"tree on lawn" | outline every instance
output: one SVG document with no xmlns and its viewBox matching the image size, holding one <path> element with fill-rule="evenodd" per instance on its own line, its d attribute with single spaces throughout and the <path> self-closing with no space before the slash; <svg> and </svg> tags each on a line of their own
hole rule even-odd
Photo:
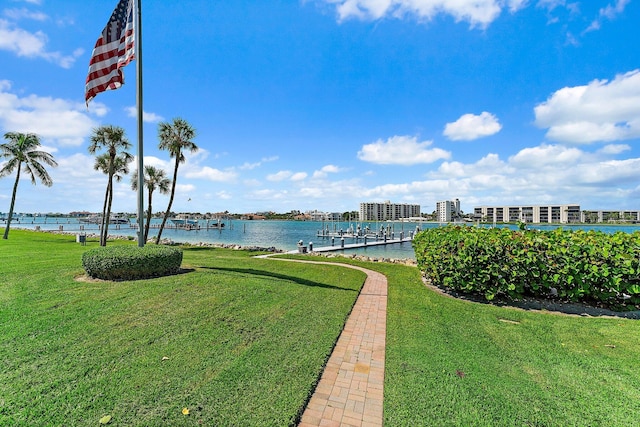
<svg viewBox="0 0 640 427">
<path fill-rule="evenodd" d="M 37 149 L 41 146 L 39 137 L 35 134 L 29 133 L 7 132 L 4 136 L 6 143 L 0 144 L 0 158 L 6 158 L 7 160 L 0 170 L 0 178 L 9 175 L 15 170 L 17 171 L 11 199 L 9 213 L 3 239 L 8 239 L 9 230 L 12 219 L 19 180 L 20 180 L 21 170 L 31 178 L 31 182 L 35 185 L 37 180 L 40 180 L 45 186 L 49 187 L 54 183 L 42 163 L 56 168 L 57 163 L 51 154 Z"/>
<path fill-rule="evenodd" d="M 148 191 L 148 207 L 146 215 L 146 221 L 144 231 L 144 242 L 147 242 L 152 214 L 152 199 L 153 193 L 157 188 L 161 194 L 168 194 L 170 189 L 171 181 L 167 178 L 166 173 L 163 169 L 156 168 L 153 166 L 144 166 L 144 185 Z M 138 171 L 136 170 L 133 174 L 131 181 L 131 186 L 133 190 L 138 190 Z"/>
<path fill-rule="evenodd" d="M 129 174 L 129 164 L 132 160 L 132 156 L 127 153 L 121 153 L 112 161 L 108 153 L 104 153 L 96 158 L 94 169 L 101 171 L 108 175 L 111 173 L 111 183 L 114 179 L 118 182 L 122 181 L 123 176 Z M 106 243 L 108 235 L 108 228 L 110 223 L 112 202 L 113 198 L 113 185 L 107 187 L 108 188 L 103 207 L 103 211 L 101 235 L 101 246 L 106 246 Z"/>
<path fill-rule="evenodd" d="M 107 152 L 97 156 L 94 169 L 99 170 L 108 175 L 107 189 L 106 189 L 101 222 L 101 227 L 100 246 L 106 246 L 113 196 L 113 179 L 120 181 L 123 175 L 128 173 L 128 163 L 133 160 L 132 155 L 126 151 L 132 146 L 126 138 L 124 129 L 117 126 L 108 125 L 99 127 L 93 130 L 91 137 L 91 143 L 88 148 L 89 153 L 94 155 L 103 149 Z"/>
<path fill-rule="evenodd" d="M 161 122 L 158 127 L 159 149 L 168 151 L 171 158 L 175 159 L 174 171 L 172 181 L 170 196 L 168 206 L 165 212 L 156 240 L 156 244 L 159 244 L 164 227 L 170 213 L 175 194 L 178 169 L 180 163 L 184 163 L 186 159 L 184 155 L 185 151 L 195 152 L 199 149 L 192 140 L 195 138 L 195 130 L 188 122 L 180 118 L 174 118 L 172 122 Z"/>
</svg>

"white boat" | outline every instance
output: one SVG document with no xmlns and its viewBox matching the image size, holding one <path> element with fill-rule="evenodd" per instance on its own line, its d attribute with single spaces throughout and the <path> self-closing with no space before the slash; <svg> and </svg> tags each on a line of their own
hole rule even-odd
<svg viewBox="0 0 640 427">
<path fill-rule="evenodd" d="M 119 215 L 115 214 L 110 216 L 109 224 L 127 224 L 130 222 L 129 218 L 125 215 Z M 102 215 L 96 215 L 91 215 L 83 218 L 79 218 L 79 222 L 83 223 L 94 224 L 102 224 Z"/>
<path fill-rule="evenodd" d="M 197 226 L 198 222 L 198 220 L 189 219 L 175 218 L 174 219 L 170 219 L 170 220 L 175 226 L 180 227 L 192 227 Z"/>
</svg>

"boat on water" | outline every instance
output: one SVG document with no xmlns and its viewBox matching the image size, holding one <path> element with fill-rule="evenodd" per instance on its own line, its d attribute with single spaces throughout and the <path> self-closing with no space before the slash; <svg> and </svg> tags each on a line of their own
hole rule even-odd
<svg viewBox="0 0 640 427">
<path fill-rule="evenodd" d="M 198 220 L 190 219 L 176 218 L 172 219 L 169 220 L 176 226 L 179 227 L 193 227 L 198 225 Z"/>
<path fill-rule="evenodd" d="M 115 214 L 110 216 L 109 224 L 126 224 L 130 223 L 130 219 L 125 215 L 121 215 Z M 102 224 L 102 215 L 90 215 L 90 216 L 79 218 L 79 222 L 89 224 Z"/>
<path fill-rule="evenodd" d="M 207 223 L 206 228 L 209 229 L 223 229 L 225 226 L 225 224 L 221 222 L 217 222 L 213 223 Z"/>
<path fill-rule="evenodd" d="M 206 224 L 204 220 L 199 222 L 197 219 L 176 218 L 169 219 L 173 224 L 175 228 L 189 230 L 198 230 L 202 228 L 211 229 L 218 229 L 222 230 L 225 226 L 225 224 L 219 220 L 215 221 L 206 220 Z"/>
</svg>

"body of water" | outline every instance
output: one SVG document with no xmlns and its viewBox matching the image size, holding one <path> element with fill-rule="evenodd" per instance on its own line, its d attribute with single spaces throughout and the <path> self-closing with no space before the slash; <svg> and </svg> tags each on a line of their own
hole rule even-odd
<svg viewBox="0 0 640 427">
<path fill-rule="evenodd" d="M 162 238 L 171 240 L 177 243 L 208 243 L 235 244 L 243 246 L 274 247 L 283 251 L 296 250 L 298 242 L 302 240 L 307 247 L 311 241 L 314 247 L 332 246 L 332 238 L 326 234 L 346 232 L 359 226 L 363 229 L 367 227 L 371 233 L 379 233 L 381 241 L 384 231 L 398 239 L 403 232 L 406 238 L 419 227 L 430 227 L 438 225 L 407 222 L 366 222 L 362 223 L 350 222 L 293 221 L 273 220 L 226 220 L 222 228 L 207 228 L 207 220 L 199 220 L 197 229 L 188 230 L 181 228 L 171 228 L 163 230 Z M 95 224 L 82 223 L 76 218 L 53 218 L 41 216 L 37 217 L 21 217 L 12 221 L 11 228 L 36 229 L 76 233 L 99 234 L 99 227 Z M 355 253 L 372 257 L 416 259 L 411 242 L 405 242 L 380 246 L 344 250 L 345 253 Z M 109 224 L 109 235 L 131 236 L 137 239 L 137 228 L 132 228 L 127 224 Z M 157 235 L 160 219 L 152 219 L 152 227 L 149 232 L 150 238 Z M 334 236 L 333 244 L 340 247 L 340 236 Z M 354 239 L 345 237 L 345 244 L 355 243 Z M 0 226 L 4 225 L 6 221 L 0 221 Z M 324 231 L 325 236 L 317 236 Z M 216 223 L 210 220 L 210 225 Z M 172 225 L 168 220 L 167 225 Z"/>
<path fill-rule="evenodd" d="M 224 227 L 220 229 L 212 228 L 206 229 L 207 221 L 200 220 L 198 229 L 191 230 L 171 228 L 164 230 L 162 237 L 178 243 L 210 243 L 233 244 L 244 246 L 272 247 L 287 251 L 297 249 L 297 244 L 301 239 L 307 247 L 311 241 L 314 247 L 332 246 L 332 237 L 327 235 L 355 229 L 359 226 L 363 229 L 369 228 L 369 233 L 379 233 L 381 240 L 384 231 L 398 239 L 402 233 L 406 238 L 418 228 L 423 229 L 438 227 L 445 224 L 406 222 L 335 222 L 267 220 L 261 221 L 235 220 L 224 221 Z M 12 221 L 12 228 L 51 230 L 63 231 L 71 233 L 100 233 L 97 224 L 87 224 L 80 222 L 75 218 L 53 218 L 40 216 L 38 217 L 23 217 Z M 415 259 L 415 254 L 410 242 L 343 250 L 344 253 L 353 253 L 380 258 L 392 258 Z M 562 225 L 567 229 L 596 230 L 612 233 L 619 231 L 628 232 L 640 231 L 640 225 Z M 137 239 L 137 229 L 125 224 L 109 224 L 109 235 L 131 236 Z M 549 230 L 560 227 L 560 225 L 541 225 L 537 224 L 528 226 L 532 229 Z M 334 236 L 333 245 L 340 246 L 340 236 Z M 152 226 L 159 226 L 161 219 L 152 219 Z M 150 237 L 157 235 L 157 228 L 152 228 L 149 233 Z M 345 237 L 345 244 L 355 243 L 354 239 Z M 497 225 L 517 230 L 515 225 Z M 0 226 L 4 225 L 6 221 L 0 221 Z M 319 235 L 324 231 L 325 236 Z"/>
</svg>

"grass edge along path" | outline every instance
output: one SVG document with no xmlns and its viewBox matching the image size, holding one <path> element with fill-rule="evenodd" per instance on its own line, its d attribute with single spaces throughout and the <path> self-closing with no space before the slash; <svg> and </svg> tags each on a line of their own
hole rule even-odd
<svg viewBox="0 0 640 427">
<path fill-rule="evenodd" d="M 384 263 L 366 263 L 335 257 L 331 262 L 359 265 L 384 274 L 388 280 L 388 304 L 384 394 L 384 426 L 426 425 L 449 426 L 611 426 L 636 425 L 640 412 L 640 345 L 640 324 L 638 320 L 621 318 L 568 316 L 558 313 L 497 306 L 456 299 L 436 292 L 423 285 L 418 268 Z"/>
<path fill-rule="evenodd" d="M 288 425 L 296 422 L 350 313 L 366 275 L 360 272 L 333 266 L 288 265 L 286 269 L 268 260 L 254 259 L 252 252 L 185 247 L 184 267 L 190 272 L 173 276 L 132 282 L 75 281 L 82 273 L 80 254 L 98 243 L 90 240 L 85 248 L 74 242 L 74 236 L 18 231 L 0 246 L 0 425 L 96 425 L 105 414 L 111 416 L 110 425 L 144 426 L 251 425 Z M 112 244 L 135 244 L 127 241 Z"/>
<path fill-rule="evenodd" d="M 342 332 L 323 371 L 322 376 L 312 395 L 302 416 L 299 427 L 307 427 L 329 425 L 370 426 L 383 426 L 384 371 L 386 339 L 387 278 L 381 273 L 355 265 L 280 258 L 272 258 L 281 261 L 300 262 L 308 264 L 321 264 L 337 266 L 344 266 L 366 272 L 367 278 Z"/>
</svg>

